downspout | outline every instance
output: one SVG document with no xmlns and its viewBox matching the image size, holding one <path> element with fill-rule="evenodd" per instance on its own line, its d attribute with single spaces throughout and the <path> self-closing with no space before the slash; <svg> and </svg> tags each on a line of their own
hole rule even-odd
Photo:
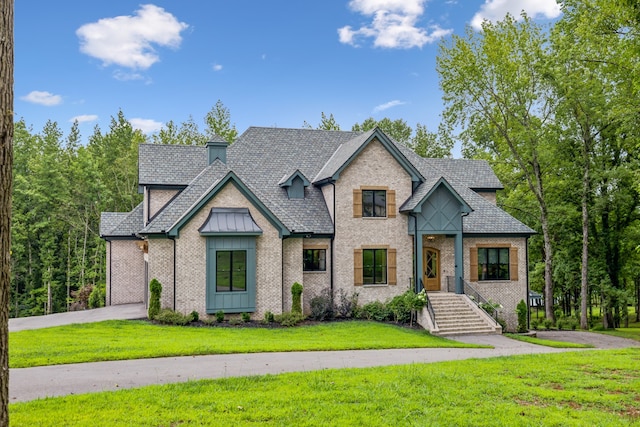
<svg viewBox="0 0 640 427">
<path fill-rule="evenodd" d="M 112 303 L 112 274 L 113 276 L 112 265 L 113 261 L 112 260 L 112 243 L 110 240 L 106 242 L 110 243 L 109 244 L 109 304 L 111 307 Z"/>
<path fill-rule="evenodd" d="M 176 290 L 177 286 L 176 285 L 177 281 L 176 278 L 177 274 L 176 269 L 177 264 L 176 259 L 176 242 L 175 237 L 169 235 L 169 239 L 172 240 L 173 244 L 173 309 L 175 312 L 176 308 Z"/>
<path fill-rule="evenodd" d="M 526 276 L 525 274 L 526 280 L 526 292 L 527 314 L 527 329 L 531 328 L 530 327 L 530 313 L 529 282 L 529 275 L 528 252 L 528 241 L 529 237 L 525 237 L 525 256 Z"/>
<path fill-rule="evenodd" d="M 281 289 L 282 313 L 285 313 L 285 284 L 284 263 L 284 241 L 286 237 L 286 236 L 283 235 L 281 239 L 281 284 L 282 282 Z"/>
<path fill-rule="evenodd" d="M 417 221 L 417 216 L 412 211 L 410 214 L 414 221 L 414 225 L 413 248 L 413 268 L 414 284 L 413 282 L 414 292 L 418 292 L 422 290 L 417 288 L 419 288 L 418 272 L 417 251 L 418 244 Z"/>
<path fill-rule="evenodd" d="M 334 270 L 335 268 L 334 263 L 335 259 L 334 252 L 334 247 L 336 228 L 336 199 L 335 182 L 331 181 L 331 183 L 333 190 L 333 219 L 332 223 L 333 227 L 333 231 L 332 236 L 330 240 L 331 252 L 331 258 L 330 281 L 330 291 L 333 299 L 334 281 Z"/>
</svg>

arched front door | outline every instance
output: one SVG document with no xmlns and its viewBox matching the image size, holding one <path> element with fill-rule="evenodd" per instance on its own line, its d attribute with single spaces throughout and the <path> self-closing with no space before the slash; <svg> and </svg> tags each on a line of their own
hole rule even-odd
<svg viewBox="0 0 640 427">
<path fill-rule="evenodd" d="M 423 248 L 423 268 L 424 266 L 423 278 L 424 286 L 427 291 L 441 291 L 440 276 L 440 251 L 433 248 Z"/>
</svg>

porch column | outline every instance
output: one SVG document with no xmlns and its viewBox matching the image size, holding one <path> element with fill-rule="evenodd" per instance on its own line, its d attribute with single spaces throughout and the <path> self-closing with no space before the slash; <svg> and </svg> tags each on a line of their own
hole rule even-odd
<svg viewBox="0 0 640 427">
<path fill-rule="evenodd" d="M 456 286 L 455 293 L 458 294 L 464 294 L 463 271 L 463 245 L 462 232 L 460 231 L 455 234 L 454 243 L 455 272 L 455 282 Z"/>
</svg>

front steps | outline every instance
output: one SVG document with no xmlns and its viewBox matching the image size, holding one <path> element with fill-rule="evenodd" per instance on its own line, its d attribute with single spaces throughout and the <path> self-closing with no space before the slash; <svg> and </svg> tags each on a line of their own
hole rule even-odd
<svg viewBox="0 0 640 427">
<path fill-rule="evenodd" d="M 428 296 L 434 311 L 436 325 L 429 325 L 431 334 L 442 336 L 453 335 L 484 334 L 502 334 L 502 329 L 485 312 L 480 309 L 465 295 L 461 295 L 442 292 L 444 293 L 429 293 Z"/>
</svg>

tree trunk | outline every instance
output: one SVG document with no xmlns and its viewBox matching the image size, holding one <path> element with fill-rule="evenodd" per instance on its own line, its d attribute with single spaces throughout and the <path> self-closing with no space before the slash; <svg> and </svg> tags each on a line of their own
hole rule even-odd
<svg viewBox="0 0 640 427">
<path fill-rule="evenodd" d="M 0 0 L 0 426 L 9 426 L 8 404 L 9 400 L 9 369 L 8 332 L 10 281 L 11 260 L 10 255 L 11 235 L 10 231 L 11 219 L 12 174 L 13 160 L 13 85 L 14 44 L 13 33 L 13 15 L 14 7 L 13 0 Z"/>
<path fill-rule="evenodd" d="M 589 234 L 588 229 L 589 224 L 588 205 L 589 179 L 589 163 L 587 146 L 585 145 L 583 154 L 585 163 L 583 175 L 582 204 L 582 257 L 581 280 L 581 303 L 580 328 L 584 330 L 588 329 L 587 311 L 588 293 L 588 238 Z"/>
</svg>

